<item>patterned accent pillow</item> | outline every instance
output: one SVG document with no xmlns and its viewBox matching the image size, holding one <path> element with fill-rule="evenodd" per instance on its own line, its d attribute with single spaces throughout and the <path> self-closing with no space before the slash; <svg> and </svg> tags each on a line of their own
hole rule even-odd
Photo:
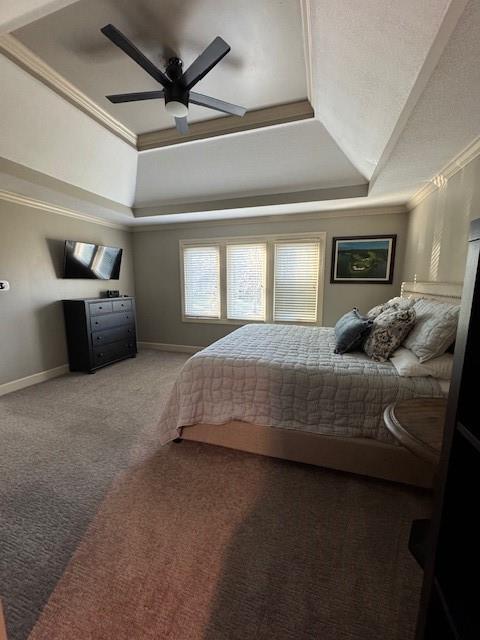
<svg viewBox="0 0 480 640">
<path fill-rule="evenodd" d="M 389 307 L 374 319 L 373 328 L 364 345 L 364 351 L 369 357 L 378 362 L 385 362 L 402 343 L 415 324 L 416 318 L 414 307 L 398 309 L 394 307 Z"/>
<path fill-rule="evenodd" d="M 343 354 L 352 351 L 361 350 L 363 344 L 373 325 L 373 320 L 361 315 L 356 307 L 353 310 L 343 315 L 337 322 L 335 326 L 336 347 L 334 352 L 338 354 Z"/>
<path fill-rule="evenodd" d="M 416 312 L 417 320 L 416 326 L 407 339 L 404 346 L 412 351 L 422 363 L 443 354 L 455 340 L 459 316 L 460 306 L 443 303 L 427 299 L 420 299 L 415 302 L 414 308 Z"/>
<path fill-rule="evenodd" d="M 375 318 L 385 311 L 391 308 L 400 309 L 409 308 L 413 306 L 416 300 L 409 298 L 404 298 L 397 296 L 380 305 L 378 305 L 369 310 L 366 316 L 370 318 Z"/>
</svg>

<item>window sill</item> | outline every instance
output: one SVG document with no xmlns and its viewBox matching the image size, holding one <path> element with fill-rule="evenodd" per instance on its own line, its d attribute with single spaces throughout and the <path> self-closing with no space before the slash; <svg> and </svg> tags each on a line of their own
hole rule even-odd
<svg viewBox="0 0 480 640">
<path fill-rule="evenodd" d="M 254 320 L 231 320 L 227 319 L 205 318 L 183 317 L 181 322 L 190 323 L 205 323 L 209 324 L 230 325 L 235 325 L 240 326 L 246 324 L 266 324 L 268 321 Z"/>
<path fill-rule="evenodd" d="M 181 321 L 185 323 L 204 324 L 229 325 L 242 326 L 248 324 L 270 324 L 287 325 L 310 326 L 310 327 L 317 326 L 322 326 L 320 322 L 312 322 L 290 321 L 275 322 L 272 320 L 268 321 L 252 320 L 235 320 L 221 319 L 199 318 L 183 317 Z"/>
</svg>

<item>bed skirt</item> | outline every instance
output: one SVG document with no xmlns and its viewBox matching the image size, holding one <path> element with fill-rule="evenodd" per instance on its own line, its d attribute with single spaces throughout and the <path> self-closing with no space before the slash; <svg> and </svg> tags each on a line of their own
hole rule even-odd
<svg viewBox="0 0 480 640">
<path fill-rule="evenodd" d="M 238 421 L 220 425 L 200 424 L 182 428 L 182 439 L 216 445 L 252 453 L 305 463 L 426 488 L 431 488 L 433 483 L 435 467 L 415 456 L 403 447 L 365 438 L 343 437 L 315 434 L 302 431 L 261 426 Z"/>
</svg>

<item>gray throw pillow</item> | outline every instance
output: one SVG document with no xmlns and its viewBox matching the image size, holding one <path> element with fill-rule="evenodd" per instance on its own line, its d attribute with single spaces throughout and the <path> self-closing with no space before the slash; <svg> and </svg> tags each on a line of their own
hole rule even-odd
<svg viewBox="0 0 480 640">
<path fill-rule="evenodd" d="M 385 362 L 402 343 L 415 324 L 416 314 L 413 307 L 399 309 L 394 307 L 390 307 L 384 311 L 374 319 L 373 327 L 364 345 L 364 350 L 367 355 L 374 360 L 380 362 Z"/>
<path fill-rule="evenodd" d="M 364 342 L 370 331 L 373 325 L 373 320 L 363 316 L 359 313 L 358 309 L 354 308 L 353 310 L 343 315 L 336 323 L 335 328 L 336 347 L 334 352 L 338 354 L 343 354 L 352 351 L 361 350 Z"/>
</svg>

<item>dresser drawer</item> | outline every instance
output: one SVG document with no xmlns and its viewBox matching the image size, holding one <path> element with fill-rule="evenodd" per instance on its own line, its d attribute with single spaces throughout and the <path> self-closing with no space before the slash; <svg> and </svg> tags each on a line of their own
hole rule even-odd
<svg viewBox="0 0 480 640">
<path fill-rule="evenodd" d="M 135 340 L 124 340 L 121 341 L 94 348 L 93 358 L 94 368 L 110 362 L 127 356 L 136 354 Z"/>
<path fill-rule="evenodd" d="M 89 303 L 90 315 L 100 315 L 113 312 L 113 306 L 111 301 L 91 303 Z"/>
<path fill-rule="evenodd" d="M 133 325 L 127 325 L 101 331 L 92 332 L 91 337 L 93 347 L 111 343 L 123 340 L 135 339 L 135 326 Z"/>
<path fill-rule="evenodd" d="M 134 323 L 134 317 L 132 312 L 122 312 L 120 313 L 112 313 L 105 315 L 95 316 L 90 319 L 91 327 L 91 331 L 99 331 L 112 328 L 117 326 L 128 325 Z"/>
<path fill-rule="evenodd" d="M 132 310 L 132 301 L 127 299 L 123 300 L 118 300 L 112 301 L 113 307 L 113 311 L 117 312 L 122 311 L 128 311 Z"/>
</svg>

